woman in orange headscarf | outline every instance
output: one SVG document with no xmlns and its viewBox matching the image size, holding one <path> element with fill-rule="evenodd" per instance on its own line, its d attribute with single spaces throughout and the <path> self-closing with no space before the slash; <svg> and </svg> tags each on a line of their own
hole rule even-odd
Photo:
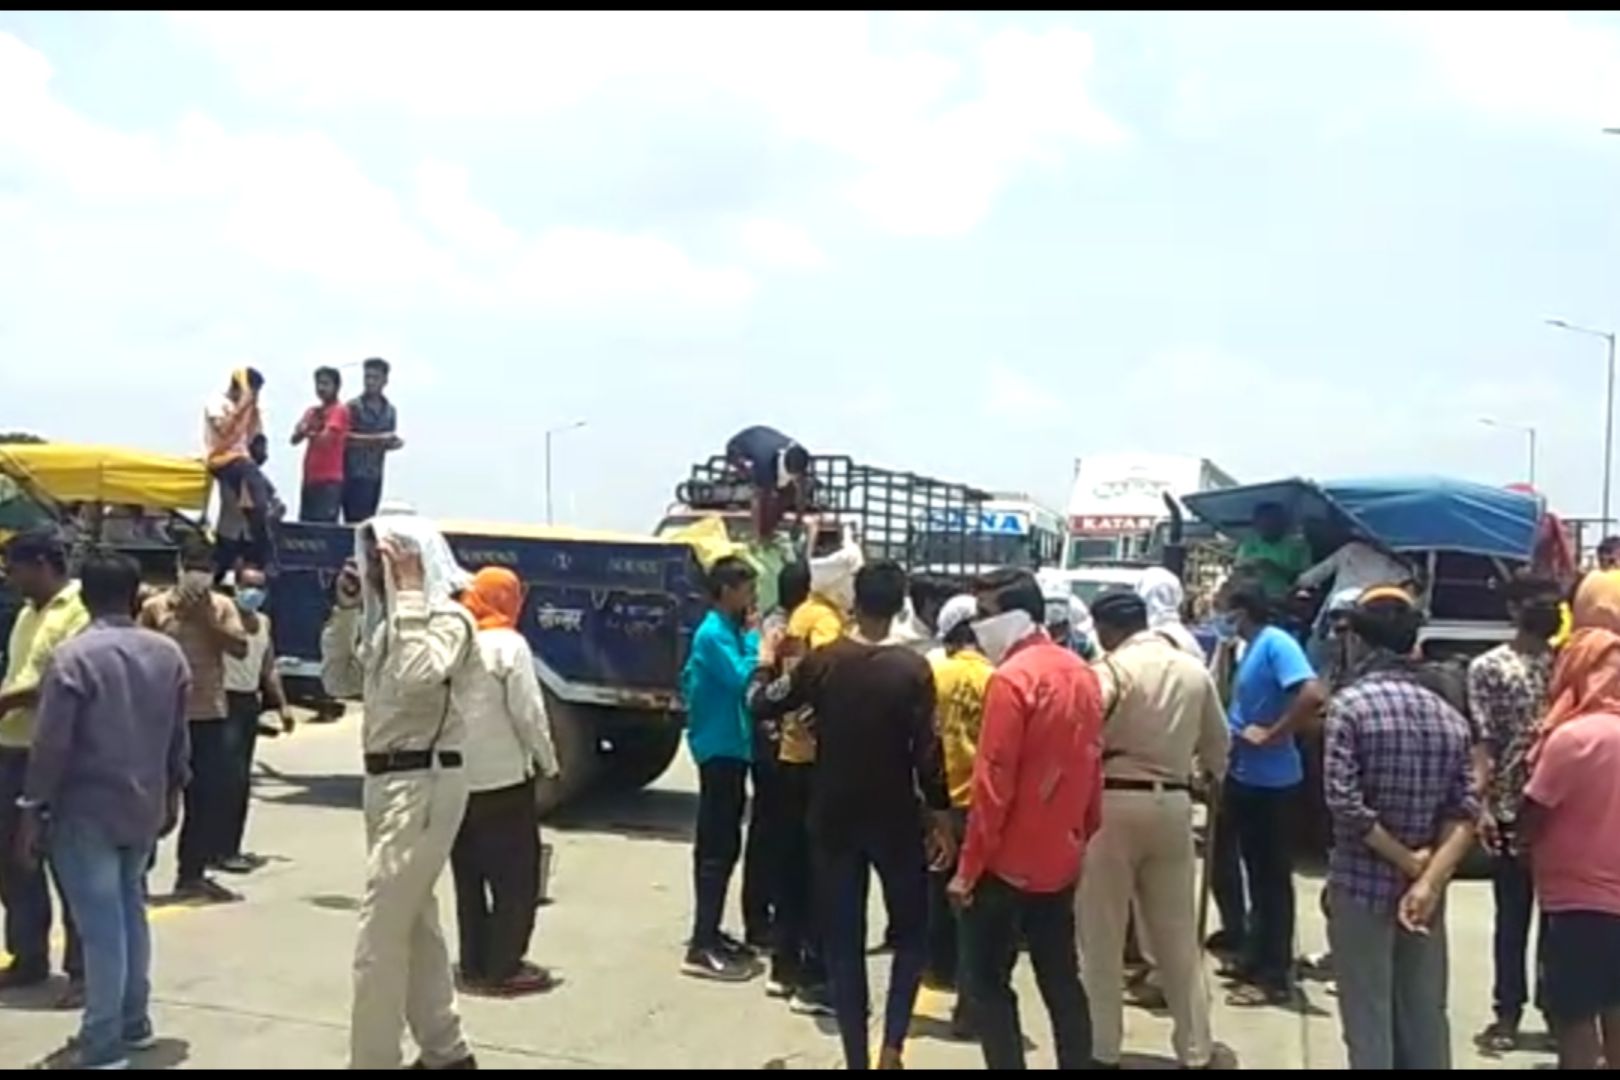
<svg viewBox="0 0 1620 1080">
<path fill-rule="evenodd" d="M 1553 672 L 1549 708 L 1540 726 L 1540 742 L 1554 729 L 1572 718 L 1597 712 L 1620 711 L 1620 571 L 1597 571 L 1587 574 L 1579 583 L 1571 606 L 1572 630 L 1563 646 Z"/>
<path fill-rule="evenodd" d="M 1542 725 L 1531 778 L 1525 792 L 1527 828 L 1536 895 L 1546 917 L 1541 940 L 1545 1008 L 1557 1037 L 1560 1070 L 1591 1070 L 1620 1062 L 1620 916 L 1620 849 L 1613 841 L 1620 824 L 1620 571 L 1587 574 L 1578 587 L 1573 604 L 1574 630 L 1554 669 L 1550 708 Z"/>
<path fill-rule="evenodd" d="M 555 779 L 559 767 L 532 652 L 519 628 L 525 597 L 523 585 L 511 570 L 492 566 L 478 571 L 460 599 L 479 627 L 476 641 L 482 673 L 457 689 L 454 708 L 467 727 L 464 763 L 471 791 L 468 808 L 452 854 L 460 943 L 460 974 L 466 991 L 507 998 L 546 992 L 556 984 L 552 974 L 525 961 L 538 907 L 541 851 L 538 812 L 537 774 Z"/>
</svg>

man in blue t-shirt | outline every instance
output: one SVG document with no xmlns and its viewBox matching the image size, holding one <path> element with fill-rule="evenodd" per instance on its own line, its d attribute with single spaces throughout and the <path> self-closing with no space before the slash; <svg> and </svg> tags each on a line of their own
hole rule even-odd
<svg viewBox="0 0 1620 1080">
<path fill-rule="evenodd" d="M 1224 597 L 1223 605 L 1233 631 L 1246 645 L 1232 677 L 1229 722 L 1232 734 L 1231 761 L 1216 829 L 1214 893 L 1223 923 L 1220 948 L 1234 957 L 1226 972 L 1237 984 L 1228 1000 L 1235 1007 L 1279 1004 L 1290 997 L 1295 917 L 1293 873 L 1293 825 L 1305 772 L 1296 734 L 1320 713 L 1327 694 L 1295 636 L 1272 624 L 1273 604 L 1259 585 L 1243 583 Z"/>
</svg>

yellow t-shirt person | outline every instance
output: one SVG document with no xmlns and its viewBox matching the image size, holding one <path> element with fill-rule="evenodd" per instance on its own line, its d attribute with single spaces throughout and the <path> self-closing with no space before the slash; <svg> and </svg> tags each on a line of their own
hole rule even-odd
<svg viewBox="0 0 1620 1080">
<path fill-rule="evenodd" d="M 0 684 L 0 696 L 38 689 L 52 653 L 59 646 L 86 628 L 91 620 L 80 598 L 79 582 L 68 583 L 53 599 L 40 608 L 27 604 L 18 615 L 9 638 L 6 670 Z M 27 749 L 32 742 L 36 710 L 32 706 L 13 708 L 0 717 L 0 746 L 9 749 Z"/>
<path fill-rule="evenodd" d="M 981 731 L 985 696 L 994 668 L 989 659 L 974 649 L 964 648 L 936 660 L 933 664 L 937 698 L 936 717 L 943 750 L 947 785 L 954 807 L 967 810 L 970 803 L 976 750 Z"/>
<path fill-rule="evenodd" d="M 822 597 L 812 595 L 791 614 L 786 632 L 789 639 L 802 644 L 802 649 L 811 650 L 828 645 L 842 637 L 846 628 L 845 619 L 837 607 Z M 788 764 L 810 764 L 816 760 L 816 741 L 808 723 L 808 713 L 801 711 L 783 718 L 780 725 L 779 761 Z"/>
</svg>

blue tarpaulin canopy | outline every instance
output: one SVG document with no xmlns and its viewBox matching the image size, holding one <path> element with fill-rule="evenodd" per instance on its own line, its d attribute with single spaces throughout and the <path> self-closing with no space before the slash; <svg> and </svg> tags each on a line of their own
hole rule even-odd
<svg viewBox="0 0 1620 1080">
<path fill-rule="evenodd" d="M 1533 552 L 1544 508 L 1538 495 L 1434 476 L 1322 482 L 1296 478 L 1186 495 L 1182 501 L 1191 513 L 1227 535 L 1240 534 L 1249 529 L 1257 507 L 1268 502 L 1282 505 L 1296 522 L 1320 521 L 1339 531 L 1363 534 L 1395 552 L 1439 550 L 1528 562 Z"/>
</svg>

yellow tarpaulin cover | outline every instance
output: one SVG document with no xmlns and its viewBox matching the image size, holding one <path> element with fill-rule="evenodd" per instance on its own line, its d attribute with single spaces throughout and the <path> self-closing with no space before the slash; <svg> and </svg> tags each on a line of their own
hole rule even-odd
<svg viewBox="0 0 1620 1080">
<path fill-rule="evenodd" d="M 712 515 L 686 526 L 664 533 L 661 540 L 689 544 L 705 571 L 723 557 L 734 556 L 747 560 L 759 572 L 758 591 L 760 611 L 769 612 L 778 607 L 777 580 L 783 567 L 792 560 L 791 549 L 783 542 L 757 542 L 745 545 L 730 538 L 723 519 L 718 515 Z"/>
<path fill-rule="evenodd" d="M 114 448 L 59 444 L 0 444 L 0 474 L 10 477 L 26 491 L 36 492 L 60 503 L 77 502 L 137 505 L 147 509 L 203 514 L 207 508 L 212 480 L 202 459 L 186 459 Z"/>
</svg>

